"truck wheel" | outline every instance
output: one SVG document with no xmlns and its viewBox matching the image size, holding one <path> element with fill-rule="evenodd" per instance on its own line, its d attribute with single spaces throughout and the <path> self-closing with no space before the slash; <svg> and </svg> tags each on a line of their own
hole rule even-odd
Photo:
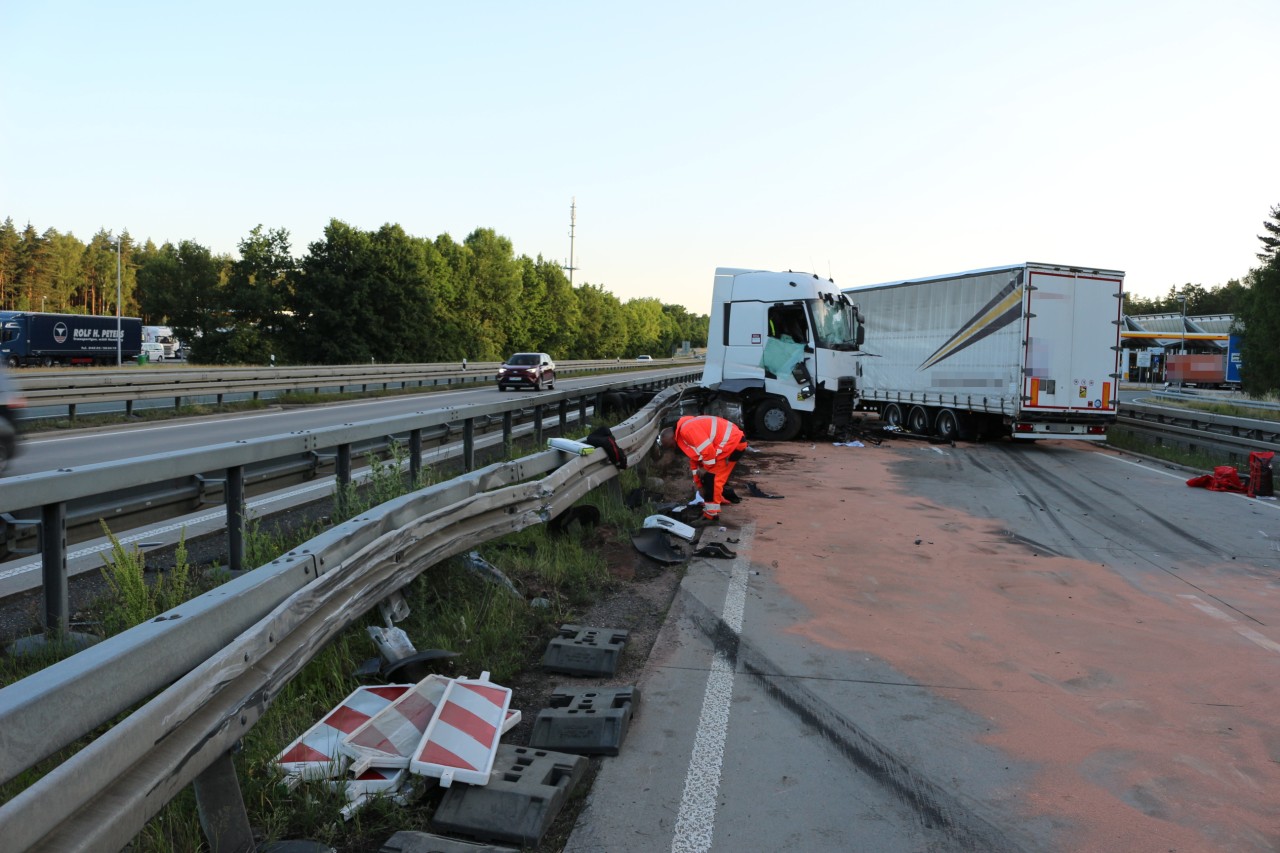
<svg viewBox="0 0 1280 853">
<path fill-rule="evenodd" d="M 9 368 L 18 368 L 20 365 L 19 358 L 11 356 L 7 360 L 7 364 Z"/>
<path fill-rule="evenodd" d="M 929 412 L 923 407 L 919 406 L 915 406 L 909 411 L 907 422 L 907 427 L 909 432 L 920 435 L 925 435 L 929 434 L 930 423 Z"/>
<path fill-rule="evenodd" d="M 44 368 L 53 367 L 54 361 L 51 356 L 46 356 L 42 358 L 41 364 Z"/>
<path fill-rule="evenodd" d="M 901 427 L 905 421 L 901 408 L 896 403 L 891 403 L 884 408 L 880 416 L 882 421 L 889 426 Z"/>
<path fill-rule="evenodd" d="M 959 418 L 956 412 L 950 409 L 943 409 L 938 413 L 934 427 L 936 434 L 943 439 L 954 441 L 960 438 L 962 430 Z"/>
<path fill-rule="evenodd" d="M 781 400 L 768 400 L 761 403 L 756 407 L 753 419 L 756 436 L 765 440 L 782 441 L 789 441 L 798 435 L 801 425 L 800 416 Z"/>
</svg>

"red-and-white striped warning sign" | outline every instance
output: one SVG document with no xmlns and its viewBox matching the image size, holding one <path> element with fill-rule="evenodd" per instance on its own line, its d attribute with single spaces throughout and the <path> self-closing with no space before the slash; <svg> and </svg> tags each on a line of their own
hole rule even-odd
<svg viewBox="0 0 1280 853">
<path fill-rule="evenodd" d="M 447 787 L 455 780 L 477 785 L 487 784 L 511 697 L 511 690 L 488 681 L 488 672 L 484 672 L 479 679 L 455 678 L 448 686 L 438 709 L 415 752 L 410 764 L 411 772 L 439 778 L 441 786 Z"/>
<path fill-rule="evenodd" d="M 386 685 L 382 686 L 362 686 L 356 689 L 322 719 L 280 753 L 275 760 L 285 773 L 294 775 L 306 780 L 333 778 L 342 774 L 347 767 L 348 758 L 340 752 L 339 745 L 343 737 L 354 731 L 409 690 L 414 685 Z"/>
<path fill-rule="evenodd" d="M 412 755 L 435 713 L 451 679 L 446 676 L 429 675 L 344 738 L 338 746 L 342 753 L 357 761 L 352 770 L 358 771 L 370 766 L 398 768 L 408 767 Z"/>
</svg>

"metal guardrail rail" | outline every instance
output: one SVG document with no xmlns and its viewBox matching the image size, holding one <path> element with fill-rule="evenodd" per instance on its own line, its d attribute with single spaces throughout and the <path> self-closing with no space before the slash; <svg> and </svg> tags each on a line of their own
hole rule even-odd
<svg viewBox="0 0 1280 853">
<path fill-rule="evenodd" d="M 121 403 L 126 414 L 132 414 L 135 403 L 148 400 L 172 399 L 177 409 L 186 401 L 211 400 L 216 406 L 233 397 L 257 399 L 264 395 L 289 392 L 340 393 L 358 390 L 365 394 L 371 389 L 431 388 L 473 385 L 496 382 L 499 362 L 468 364 L 465 369 L 459 364 L 380 364 L 333 366 L 238 368 L 140 368 L 97 370 L 64 370 L 38 373 L 14 372 L 31 408 L 66 408 L 68 417 L 74 419 L 80 406 L 105 403 Z M 562 362 L 557 365 L 557 378 L 594 373 L 629 371 L 665 366 L 663 362 L 638 362 L 613 359 Z M 693 360 L 673 360 L 674 366 L 693 366 Z"/>
<path fill-rule="evenodd" d="M 66 632 L 70 619 L 66 557 L 69 530 L 83 538 L 106 515 L 118 528 L 127 520 L 172 517 L 218 500 L 226 506 L 229 566 L 233 572 L 243 568 L 245 497 L 317 475 L 323 466 L 332 463 L 339 486 L 350 483 L 353 459 L 359 452 L 401 442 L 407 445 L 411 479 L 419 474 L 424 441 L 462 440 L 462 470 L 474 470 L 476 432 L 501 427 L 505 443 L 510 443 L 516 420 L 533 422 L 535 443 L 541 444 L 545 419 L 556 412 L 563 432 L 572 405 L 584 422 L 588 407 L 607 408 L 608 395 L 636 388 L 656 389 L 698 379 L 700 369 L 655 371 L 646 380 L 624 379 L 594 382 L 588 388 L 540 393 L 535 399 L 507 394 L 490 403 L 449 406 L 394 417 L 263 438 L 229 442 L 180 453 L 168 453 L 0 479 L 0 515 L 10 553 L 31 553 L 30 544 L 41 554 L 46 627 Z"/>
<path fill-rule="evenodd" d="M 158 617 L 0 690 L 0 782 L 7 781 L 135 705 L 141 706 L 0 807 L 0 834 L 8 851 L 89 851 L 122 849 L 184 787 L 193 784 L 212 850 L 253 850 L 253 838 L 230 756 L 235 745 L 263 715 L 283 686 L 340 631 L 434 564 L 487 540 L 549 520 L 618 473 L 601 452 L 581 457 L 550 449 L 510 462 L 492 465 L 384 504 L 305 543 L 284 556 Z M 632 463 L 647 453 L 664 413 L 679 403 L 680 389 L 670 388 L 612 431 Z"/>
<path fill-rule="evenodd" d="M 1120 406 L 1118 423 L 1154 444 L 1170 446 L 1189 451 L 1201 451 L 1222 457 L 1224 464 L 1242 464 L 1248 461 L 1249 452 L 1280 452 L 1280 422 L 1222 415 L 1185 408 L 1144 403 L 1125 403 Z"/>
</svg>

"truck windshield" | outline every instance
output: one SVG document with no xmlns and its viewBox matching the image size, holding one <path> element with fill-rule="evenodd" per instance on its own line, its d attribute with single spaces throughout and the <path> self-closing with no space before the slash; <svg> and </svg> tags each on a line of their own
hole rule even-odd
<svg viewBox="0 0 1280 853">
<path fill-rule="evenodd" d="M 855 311 L 847 302 L 835 300 L 815 299 L 809 302 L 813 317 L 816 342 L 822 348 L 842 350 L 857 350 Z"/>
</svg>

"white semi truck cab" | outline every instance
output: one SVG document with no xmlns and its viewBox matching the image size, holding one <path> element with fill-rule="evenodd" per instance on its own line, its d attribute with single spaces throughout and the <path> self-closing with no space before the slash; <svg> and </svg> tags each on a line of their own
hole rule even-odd
<svg viewBox="0 0 1280 853">
<path fill-rule="evenodd" d="M 857 401 L 857 377 L 864 322 L 850 299 L 831 281 L 808 273 L 763 271 L 722 267 L 715 270 L 707 352 L 702 384 L 713 400 L 739 404 L 747 434 L 767 440 L 790 440 L 802 432 L 815 436 L 850 424 Z"/>
</svg>

